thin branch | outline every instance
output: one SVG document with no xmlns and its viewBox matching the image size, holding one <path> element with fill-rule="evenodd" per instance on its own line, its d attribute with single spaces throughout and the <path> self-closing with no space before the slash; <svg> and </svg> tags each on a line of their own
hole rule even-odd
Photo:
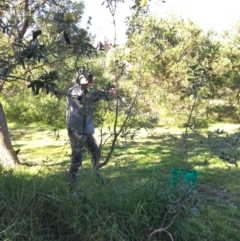
<svg viewBox="0 0 240 241">
<path fill-rule="evenodd" d="M 155 234 L 161 232 L 166 232 L 170 237 L 172 241 L 174 241 L 173 237 L 172 236 L 167 230 L 172 226 L 175 221 L 180 215 L 183 211 L 185 209 L 181 208 L 178 212 L 172 219 L 170 223 L 164 228 L 162 228 L 162 227 L 152 232 L 149 236 L 150 237 L 151 237 Z"/>
<path fill-rule="evenodd" d="M 27 13 L 29 10 L 28 6 L 29 2 L 29 0 L 25 0 L 24 3 L 25 3 L 24 5 L 25 17 L 22 28 L 21 29 L 18 33 L 18 39 L 21 40 L 23 39 L 23 37 L 27 30 L 29 25 L 29 21 L 26 15 L 27 15 Z"/>
</svg>

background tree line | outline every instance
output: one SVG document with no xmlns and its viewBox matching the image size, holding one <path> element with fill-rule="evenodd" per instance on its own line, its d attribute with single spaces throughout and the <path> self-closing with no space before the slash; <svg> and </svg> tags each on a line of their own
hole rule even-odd
<svg viewBox="0 0 240 241">
<path fill-rule="evenodd" d="M 205 33 L 191 22 L 185 22 L 181 19 L 168 19 L 158 20 L 152 17 L 140 17 L 131 21 L 128 31 L 128 41 L 126 45 L 117 47 L 117 72 L 120 85 L 125 91 L 125 97 L 132 94 L 133 89 L 137 86 L 142 92 L 142 97 L 138 99 L 138 105 L 140 105 L 143 112 L 157 118 L 160 111 L 162 117 L 180 115 L 188 108 L 187 101 L 188 92 L 194 87 L 194 80 L 199 77 L 197 73 L 205 69 L 209 70 L 207 86 L 201 91 L 201 119 L 211 119 L 215 121 L 227 120 L 233 122 L 238 122 L 239 82 L 238 72 L 239 68 L 238 59 L 239 51 L 237 39 L 239 33 L 236 25 L 236 33 L 226 33 L 220 38 L 213 32 Z M 59 76 L 57 82 L 59 92 L 49 94 L 33 95 L 28 87 L 29 83 L 18 81 L 18 83 L 9 81 L 2 93 L 5 110 L 9 121 L 17 121 L 25 123 L 36 122 L 41 122 L 61 127 L 65 127 L 65 91 L 71 84 L 72 75 L 74 70 L 74 60 L 69 63 L 63 62 L 55 66 Z M 115 63 L 111 49 L 93 59 L 83 58 L 79 65 L 85 65 L 95 73 L 96 77 L 95 88 L 107 89 L 107 84 L 112 81 Z M 165 118 L 164 124 L 169 124 L 167 118 Z"/>
</svg>

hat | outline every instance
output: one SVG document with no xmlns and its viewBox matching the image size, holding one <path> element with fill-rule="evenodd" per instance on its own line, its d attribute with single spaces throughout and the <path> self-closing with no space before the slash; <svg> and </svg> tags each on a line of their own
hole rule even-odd
<svg viewBox="0 0 240 241">
<path fill-rule="evenodd" d="M 83 74 L 79 74 L 79 72 L 76 72 L 75 82 L 79 84 L 88 84 L 88 80 L 86 78 Z"/>
<path fill-rule="evenodd" d="M 81 75 L 79 78 L 80 82 L 80 84 L 88 84 L 88 80 L 84 77 L 86 76 Z"/>
</svg>

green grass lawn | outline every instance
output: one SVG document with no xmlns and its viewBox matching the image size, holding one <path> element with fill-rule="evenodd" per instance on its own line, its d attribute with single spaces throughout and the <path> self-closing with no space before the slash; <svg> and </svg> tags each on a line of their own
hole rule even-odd
<svg viewBox="0 0 240 241">
<path fill-rule="evenodd" d="M 22 165 L 14 171 L 2 171 L 1 182 L 0 217 L 1 215 L 0 234 L 1 240 L 62 240 L 107 241 L 114 240 L 118 241 L 139 240 L 171 240 L 169 235 L 165 232 L 156 234 L 149 238 L 150 233 L 161 227 L 166 227 L 182 207 L 186 208 L 168 230 L 174 240 L 199 241 L 205 240 L 234 241 L 239 240 L 240 220 L 239 168 L 215 157 L 208 162 L 204 162 L 210 155 L 209 148 L 207 144 L 207 135 L 217 129 L 224 129 L 224 135 L 233 133 L 238 130 L 239 125 L 224 124 L 214 125 L 198 133 L 194 133 L 189 136 L 189 164 L 200 172 L 195 189 L 190 189 L 183 186 L 173 191 L 169 190 L 171 179 L 171 172 L 173 167 L 184 168 L 184 162 L 181 157 L 181 135 L 184 130 L 177 128 L 157 128 L 149 133 L 143 130 L 137 135 L 135 139 L 127 142 L 120 140 L 110 162 L 100 170 L 103 176 L 111 179 L 107 185 L 100 185 L 92 175 L 90 165 L 90 157 L 86 154 L 79 176 L 79 186 L 83 191 L 86 198 L 68 195 L 67 174 L 70 157 L 70 148 L 66 130 L 56 130 L 49 126 L 9 124 L 14 147 L 16 149 L 20 148 L 19 157 Z M 109 146 L 104 146 L 103 155 L 107 153 Z M 94 135 L 98 138 L 98 132 Z"/>
</svg>

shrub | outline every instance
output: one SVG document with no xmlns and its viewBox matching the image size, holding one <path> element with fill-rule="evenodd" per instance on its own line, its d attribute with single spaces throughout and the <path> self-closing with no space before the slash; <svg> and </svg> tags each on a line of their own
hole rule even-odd
<svg viewBox="0 0 240 241">
<path fill-rule="evenodd" d="M 42 95 L 34 96 L 30 94 L 26 94 L 21 95 L 17 95 L 14 99 L 8 99 L 3 102 L 4 110 L 8 121 L 12 122 L 16 122 L 26 124 L 34 123 L 34 122 L 52 125 L 60 128 L 65 126 L 65 106 L 66 106 L 64 98 L 58 100 L 55 96 L 47 95 Z"/>
</svg>

